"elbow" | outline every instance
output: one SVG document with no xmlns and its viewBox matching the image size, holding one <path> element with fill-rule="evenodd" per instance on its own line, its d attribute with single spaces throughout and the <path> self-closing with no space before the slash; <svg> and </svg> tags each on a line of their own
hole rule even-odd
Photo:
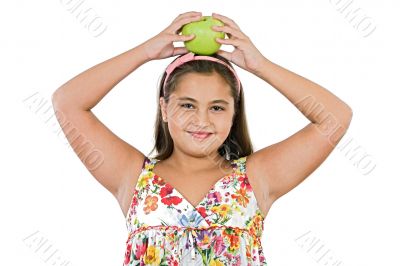
<svg viewBox="0 0 400 266">
<path fill-rule="evenodd" d="M 53 107 L 61 108 L 63 105 L 65 108 L 66 104 L 66 98 L 64 92 L 62 91 L 63 89 L 63 87 L 60 87 L 56 90 L 55 90 L 51 96 L 51 100 Z"/>
<path fill-rule="evenodd" d="M 349 110 L 349 120 L 351 121 L 352 120 L 353 112 L 351 108 Z"/>
<path fill-rule="evenodd" d="M 59 104 L 60 98 L 60 92 L 58 88 L 56 91 L 55 90 L 51 96 L 51 101 L 54 107 L 57 104 Z"/>
<path fill-rule="evenodd" d="M 346 104 L 346 109 L 342 114 L 342 124 L 347 128 L 349 127 L 352 119 L 353 113 L 352 108 L 347 105 Z"/>
<path fill-rule="evenodd" d="M 351 121 L 353 115 L 353 111 L 351 107 L 350 106 L 346 104 L 346 109 L 347 107 L 346 113 L 349 121 Z"/>
<path fill-rule="evenodd" d="M 76 110 L 89 111 L 90 109 L 82 107 L 80 107 L 78 100 L 75 100 L 73 95 L 69 92 L 70 89 L 66 87 L 61 86 L 51 94 L 51 101 L 54 108 L 65 111 L 72 110 Z"/>
<path fill-rule="evenodd" d="M 57 89 L 56 92 L 55 90 L 51 96 L 51 100 L 53 104 L 56 102 L 56 98 L 58 97 L 57 94 L 58 96 Z"/>
</svg>

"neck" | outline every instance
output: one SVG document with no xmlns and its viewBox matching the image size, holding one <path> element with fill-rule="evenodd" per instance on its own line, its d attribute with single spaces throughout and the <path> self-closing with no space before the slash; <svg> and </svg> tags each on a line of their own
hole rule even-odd
<svg viewBox="0 0 400 266">
<path fill-rule="evenodd" d="M 189 172 L 197 172 L 209 170 L 218 168 L 219 169 L 225 169 L 230 166 L 230 162 L 228 161 L 217 152 L 213 153 L 213 154 L 195 157 L 181 152 L 175 152 L 175 149 L 169 158 L 165 160 L 174 165 L 178 169 L 184 169 Z"/>
</svg>

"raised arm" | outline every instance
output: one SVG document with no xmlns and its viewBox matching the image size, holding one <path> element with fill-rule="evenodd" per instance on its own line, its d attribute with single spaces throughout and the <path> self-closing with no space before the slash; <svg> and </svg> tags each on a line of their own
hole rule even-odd
<svg viewBox="0 0 400 266">
<path fill-rule="evenodd" d="M 82 162 L 99 183 L 101 184 L 116 197 L 123 181 L 130 176 L 134 175 L 141 167 L 144 157 L 142 153 L 132 146 L 118 137 L 97 118 L 91 110 L 117 84 L 124 78 L 145 62 L 149 61 L 143 46 L 138 46 L 92 67 L 81 73 L 64 84 L 53 93 L 52 100 L 56 116 L 65 135 L 71 146 Z"/>
<path fill-rule="evenodd" d="M 85 166 L 96 179 L 101 184 L 116 197 L 125 216 L 133 193 L 133 187 L 136 183 L 144 160 L 145 155 L 129 144 L 121 139 L 103 124 L 91 111 L 112 88 L 141 65 L 149 61 L 161 59 L 189 52 L 183 47 L 174 47 L 173 42 L 190 40 L 196 36 L 179 35 L 181 29 L 184 24 L 201 19 L 201 12 L 188 12 L 179 15 L 170 25 L 158 34 L 136 47 L 92 67 L 73 78 L 61 86 L 53 93 L 52 100 L 55 113 L 61 127 L 73 149 Z"/>
<path fill-rule="evenodd" d="M 254 176 L 258 186 L 262 187 L 264 198 L 270 206 L 274 201 L 294 188 L 322 164 L 343 136 L 348 128 L 352 117 L 352 110 L 347 104 L 332 93 L 321 86 L 268 60 L 260 52 L 251 41 L 249 37 L 244 34 L 233 20 L 218 14 L 213 14 L 214 17 L 223 21 L 225 25 L 221 27 L 213 27 L 214 30 L 227 32 L 230 39 L 217 39 L 221 44 L 232 45 L 236 48 L 232 52 L 220 51 L 218 53 L 242 68 L 252 73 L 268 83 L 276 89 L 290 101 L 306 117 L 310 120 L 309 124 L 284 140 L 259 150 L 248 156 L 248 169 Z"/>
<path fill-rule="evenodd" d="M 98 104 L 105 95 L 110 92 L 113 87 L 119 83 L 123 79 L 140 66 L 149 61 L 142 44 L 123 53 L 96 65 L 79 74 L 65 83 L 53 93 L 53 103 L 59 107 L 71 109 L 78 109 L 84 111 L 88 111 Z"/>
<path fill-rule="evenodd" d="M 318 168 L 333 150 L 345 133 L 349 126 L 352 116 L 352 110 L 347 104 L 323 87 L 266 59 L 265 59 L 257 74 L 261 78 L 270 84 L 282 94 L 302 112 L 311 122 L 300 130 L 283 140 L 279 142 L 259 150 L 253 154 L 252 160 L 259 170 L 259 175 L 265 179 L 270 199 L 272 202 L 288 192 L 298 185 L 307 177 Z"/>
</svg>

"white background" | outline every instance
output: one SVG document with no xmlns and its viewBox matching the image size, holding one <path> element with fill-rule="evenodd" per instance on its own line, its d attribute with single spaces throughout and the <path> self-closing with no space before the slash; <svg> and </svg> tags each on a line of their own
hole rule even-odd
<svg viewBox="0 0 400 266">
<path fill-rule="evenodd" d="M 18 1 L 2 3 L 0 12 L 1 74 L 0 104 L 1 116 L 0 254 L 0 265 L 60 265 L 65 260 L 71 265 L 122 265 L 127 234 L 123 213 L 114 197 L 94 179 L 68 145 L 53 114 L 50 96 L 61 84 L 90 67 L 134 47 L 157 34 L 171 23 L 176 16 L 187 11 L 200 11 L 209 16 L 213 11 L 231 17 L 268 59 L 325 87 L 350 105 L 354 112 L 351 126 L 339 144 L 349 143 L 348 150 L 336 148 L 322 165 L 297 187 L 274 203 L 264 223 L 263 247 L 269 266 L 300 266 L 334 265 L 334 260 L 352 266 L 399 265 L 399 181 L 398 161 L 399 141 L 398 113 L 399 27 L 399 4 L 393 0 L 373 1 L 242 1 L 131 1 L 83 1 L 81 9 L 92 8 L 106 30 L 96 38 L 94 30 L 86 27 L 70 9 L 69 1 Z M 100 120 L 120 137 L 147 154 L 152 148 L 157 99 L 156 94 L 159 77 L 172 58 L 150 62 L 142 66 L 117 85 L 93 110 Z M 282 94 L 262 80 L 235 66 L 244 86 L 248 123 L 255 150 L 283 140 L 302 128 L 309 122 Z M 357 10 L 365 20 L 361 25 L 336 9 L 350 2 L 349 10 Z M 367 163 L 375 168 L 366 171 Z M 365 36 L 373 27 L 377 27 L 371 34 Z M 313 239 L 317 242 L 313 248 L 310 243 Z M 222 46 L 230 52 L 232 47 Z M 317 259 L 328 252 L 322 260 Z"/>
</svg>

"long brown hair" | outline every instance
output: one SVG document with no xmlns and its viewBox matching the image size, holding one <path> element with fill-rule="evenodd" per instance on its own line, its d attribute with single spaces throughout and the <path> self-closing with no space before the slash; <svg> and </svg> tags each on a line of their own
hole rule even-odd
<svg viewBox="0 0 400 266">
<path fill-rule="evenodd" d="M 174 70 L 167 81 L 164 95 L 163 85 L 166 77 L 166 72 L 163 73 L 159 86 L 157 98 L 159 102 L 160 97 L 164 97 L 166 103 L 169 103 L 169 98 L 176 88 L 177 84 L 182 76 L 188 73 L 210 73 L 217 72 L 230 86 L 231 90 L 231 94 L 234 99 L 234 110 L 233 123 L 229 134 L 225 141 L 218 149 L 218 153 L 227 159 L 236 159 L 253 154 L 253 149 L 249 134 L 245 113 L 245 108 L 243 88 L 240 83 L 240 92 L 238 95 L 236 80 L 233 74 L 228 68 L 221 64 L 216 62 L 204 60 L 194 60 L 185 63 Z M 160 105 L 158 103 L 158 108 L 156 117 L 154 137 L 156 141 L 150 154 L 156 149 L 157 155 L 153 157 L 161 161 L 167 158 L 173 153 L 173 140 L 169 132 L 167 123 L 163 121 Z M 232 67 L 231 63 L 223 57 L 217 54 L 213 54 L 212 56 L 224 61 Z M 174 61 L 181 57 L 179 56 Z"/>
</svg>

